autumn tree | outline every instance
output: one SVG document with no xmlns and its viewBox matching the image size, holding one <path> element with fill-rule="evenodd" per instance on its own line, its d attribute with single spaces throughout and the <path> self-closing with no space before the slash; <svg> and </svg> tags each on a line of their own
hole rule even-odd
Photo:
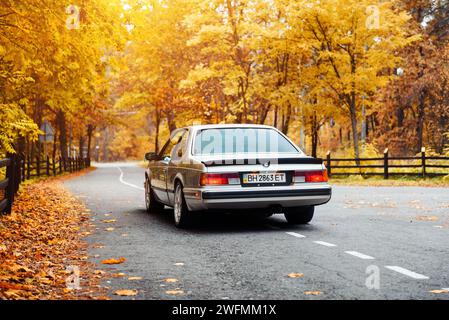
<svg viewBox="0 0 449 320">
<path fill-rule="evenodd" d="M 369 107 L 377 90 L 386 85 L 392 76 L 384 70 L 396 68 L 401 61 L 394 52 L 412 42 L 418 37 L 407 34 L 406 24 L 410 17 L 405 12 L 396 10 L 391 2 L 382 2 L 373 7 L 371 1 L 345 0 L 328 0 L 324 1 L 298 1 L 290 7 L 297 12 L 298 18 L 293 28 L 296 32 L 295 39 L 302 42 L 310 47 L 314 62 L 309 66 L 317 72 L 311 79 L 320 79 L 316 84 L 320 93 L 314 90 L 317 95 L 322 95 L 333 98 L 335 106 L 348 115 L 351 124 L 354 154 L 359 159 L 359 139 L 358 132 L 362 101 Z"/>
<path fill-rule="evenodd" d="M 34 126 L 22 127 L 10 122 L 8 131 L 15 131 L 9 136 L 11 140 L 19 136 L 30 138 L 27 151 L 36 155 L 41 152 L 39 143 L 35 143 L 37 129 L 45 119 L 51 122 L 58 131 L 60 153 L 65 159 L 68 155 L 67 143 L 69 131 L 77 132 L 80 136 L 86 135 L 87 119 L 85 112 L 94 108 L 100 81 L 105 77 L 105 65 L 101 60 L 104 50 L 109 47 L 119 48 L 121 31 L 120 15 L 122 8 L 120 1 L 101 1 L 84 0 L 79 2 L 79 7 L 69 6 L 64 2 L 55 0 L 7 1 L 0 3 L 0 23 L 2 27 L 0 33 L 0 53 L 6 63 L 1 68 L 6 67 L 9 71 L 3 74 L 6 82 L 15 86 L 3 86 L 2 93 L 8 108 L 2 109 L 2 117 L 4 109 L 15 116 L 18 121 L 22 118 L 26 121 L 33 120 Z M 80 141 L 85 139 L 79 136 Z"/>
<path fill-rule="evenodd" d="M 413 19 L 408 22 L 408 29 L 416 33 L 422 34 L 422 39 L 410 47 L 404 48 L 400 53 L 403 61 L 395 71 L 395 81 L 381 92 L 378 98 L 381 104 L 375 111 L 379 122 L 379 129 L 376 133 L 377 144 L 392 144 L 396 152 L 413 154 L 419 152 L 423 146 L 431 146 L 437 152 L 442 153 L 447 140 L 445 133 L 449 131 L 449 96 L 447 92 L 449 80 L 449 46 L 448 42 L 449 18 L 449 3 L 445 1 L 423 1 L 400 1 L 397 5 L 410 13 Z"/>
</svg>

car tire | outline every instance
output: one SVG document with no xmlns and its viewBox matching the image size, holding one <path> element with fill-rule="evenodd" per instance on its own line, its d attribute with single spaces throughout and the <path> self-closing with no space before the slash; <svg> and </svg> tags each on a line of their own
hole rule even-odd
<svg viewBox="0 0 449 320">
<path fill-rule="evenodd" d="M 182 184 L 178 182 L 175 186 L 174 199 L 174 205 L 173 209 L 174 213 L 174 218 L 175 226 L 179 228 L 185 228 L 191 225 L 191 213 L 188 209 L 184 196 Z"/>
<path fill-rule="evenodd" d="M 285 208 L 284 211 L 284 215 L 286 219 L 289 224 L 305 224 L 309 223 L 312 219 L 314 215 L 314 206 L 306 206 L 304 207 Z"/>
<path fill-rule="evenodd" d="M 149 213 L 153 213 L 162 212 L 164 208 L 164 205 L 158 202 L 156 199 L 149 180 L 148 177 L 145 182 L 145 197 L 146 211 Z"/>
</svg>

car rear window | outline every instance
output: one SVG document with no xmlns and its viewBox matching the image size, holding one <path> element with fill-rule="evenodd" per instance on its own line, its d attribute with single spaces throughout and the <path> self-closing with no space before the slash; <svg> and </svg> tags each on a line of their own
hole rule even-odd
<svg viewBox="0 0 449 320">
<path fill-rule="evenodd" d="M 200 155 L 226 154 L 243 153 L 299 153 L 299 151 L 283 136 L 273 129 L 257 128 L 222 128 L 212 129 L 200 130 L 195 137 L 193 155 Z"/>
</svg>

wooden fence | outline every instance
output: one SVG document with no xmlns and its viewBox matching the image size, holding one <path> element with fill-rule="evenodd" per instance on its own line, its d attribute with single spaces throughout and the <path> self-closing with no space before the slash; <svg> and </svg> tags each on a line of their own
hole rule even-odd
<svg viewBox="0 0 449 320">
<path fill-rule="evenodd" d="M 5 178 L 6 179 L 0 180 L 0 214 L 4 213 L 9 214 L 11 211 L 15 196 L 19 188 L 21 182 L 37 177 L 54 176 L 67 172 L 75 172 L 90 167 L 90 159 L 73 158 L 69 158 L 65 160 L 61 157 L 57 158 L 51 158 L 47 157 L 42 159 L 41 157 L 30 158 L 23 155 L 9 154 L 6 159 L 0 159 L 0 170 L 6 167 Z"/>
<path fill-rule="evenodd" d="M 390 156 L 387 148 L 384 152 L 383 157 L 351 159 L 347 158 L 332 158 L 330 152 L 327 153 L 326 160 L 326 165 L 329 176 L 344 176 L 351 175 L 374 176 L 383 176 L 384 179 L 389 179 L 390 176 L 418 176 L 423 178 L 427 177 L 444 176 L 449 174 L 449 157 L 439 156 L 430 156 L 426 155 L 425 147 L 422 150 L 420 156 L 410 157 L 402 157 Z"/>
</svg>

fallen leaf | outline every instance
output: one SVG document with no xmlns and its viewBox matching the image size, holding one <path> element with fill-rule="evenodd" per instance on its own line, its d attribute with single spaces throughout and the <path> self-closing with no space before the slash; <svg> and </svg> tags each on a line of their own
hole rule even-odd
<svg viewBox="0 0 449 320">
<path fill-rule="evenodd" d="M 163 280 L 165 281 L 163 282 L 172 283 L 179 281 L 178 280 L 174 278 L 167 278 Z"/>
<path fill-rule="evenodd" d="M 428 292 L 435 294 L 440 294 L 449 293 L 449 292 L 448 290 L 444 290 L 445 289 L 441 290 L 432 290 Z"/>
<path fill-rule="evenodd" d="M 54 282 L 49 279 L 44 277 L 42 278 L 40 278 L 39 281 L 40 282 L 44 284 L 51 284 Z"/>
<path fill-rule="evenodd" d="M 108 259 L 101 261 L 102 264 L 120 264 L 126 261 L 126 259 L 122 257 L 118 258 L 119 259 L 114 258 Z"/>
<path fill-rule="evenodd" d="M 124 289 L 126 290 L 118 290 L 114 292 L 115 295 L 124 296 L 136 296 L 138 292 L 137 290 L 128 290 Z"/>
<path fill-rule="evenodd" d="M 123 273 L 116 273 L 112 275 L 114 278 L 123 277 L 126 275 Z"/>
<path fill-rule="evenodd" d="M 125 233 L 125 234 L 120 235 L 123 237 L 127 237 L 129 235 Z"/>
<path fill-rule="evenodd" d="M 417 215 L 416 220 L 423 221 L 437 221 L 439 218 L 436 216 L 418 216 Z"/>
<path fill-rule="evenodd" d="M 28 290 L 32 289 L 32 286 L 26 285 L 16 284 L 5 282 L 0 282 L 0 288 L 6 289 L 19 290 Z"/>
<path fill-rule="evenodd" d="M 184 291 L 180 290 L 169 290 L 165 292 L 167 293 L 165 294 L 174 295 L 184 294 Z"/>
<path fill-rule="evenodd" d="M 107 220 L 102 220 L 103 223 L 115 223 L 116 221 L 116 219 L 111 219 Z"/>
<path fill-rule="evenodd" d="M 104 229 L 107 231 L 113 231 L 116 229 L 112 227 L 109 227 Z"/>
<path fill-rule="evenodd" d="M 14 265 L 9 267 L 9 270 L 15 272 L 32 272 L 32 270 L 25 266 L 20 265 L 16 264 Z"/>
<path fill-rule="evenodd" d="M 4 251 L 8 250 L 7 249 L 6 245 L 2 244 L 0 246 L 0 252 Z"/>
<path fill-rule="evenodd" d="M 105 274 L 105 271 L 100 270 L 96 270 L 95 269 L 94 274 L 98 275 L 102 275 Z"/>
<path fill-rule="evenodd" d="M 141 280 L 144 278 L 140 277 L 130 277 L 127 279 L 131 281 L 136 280 Z"/>
<path fill-rule="evenodd" d="M 22 294 L 22 291 L 18 290 L 8 290 L 3 294 L 9 299 L 20 299 Z"/>
<path fill-rule="evenodd" d="M 318 291 L 305 291 L 304 294 L 307 295 L 319 295 L 323 293 L 319 291 Z"/>
<path fill-rule="evenodd" d="M 289 278 L 300 278 L 304 277 L 304 274 L 302 273 L 291 273 L 287 275 Z"/>
</svg>

